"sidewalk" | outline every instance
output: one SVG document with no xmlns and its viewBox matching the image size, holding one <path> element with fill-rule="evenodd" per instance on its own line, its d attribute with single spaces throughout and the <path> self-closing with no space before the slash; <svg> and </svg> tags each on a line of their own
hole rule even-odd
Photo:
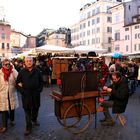
<svg viewBox="0 0 140 140">
<path fill-rule="evenodd" d="M 91 124 L 87 130 L 81 134 L 75 135 L 71 133 L 66 129 L 59 124 L 54 114 L 54 100 L 48 95 L 51 93 L 52 89 L 56 89 L 55 85 L 54 87 L 50 88 L 44 88 L 43 93 L 42 91 L 41 101 L 42 101 L 40 110 L 39 115 L 40 126 L 38 127 L 33 128 L 33 133 L 29 136 L 24 136 L 25 122 L 24 117 L 24 113 L 21 102 L 21 97 L 19 96 L 20 103 L 20 107 L 16 110 L 15 119 L 16 125 L 13 127 L 9 126 L 7 132 L 3 134 L 0 134 L 0 140 L 139 140 L 140 138 L 140 109 L 140 88 L 138 88 L 136 93 L 130 97 L 126 111 L 124 115 L 126 117 L 127 121 L 126 125 L 124 127 L 118 122 L 112 127 L 105 126 L 101 126 L 99 120 L 103 117 L 102 113 L 98 113 L 97 116 L 97 127 L 95 130 L 94 125 L 94 117 Z M 0 127 L 1 125 L 1 117 L 0 119 Z"/>
</svg>

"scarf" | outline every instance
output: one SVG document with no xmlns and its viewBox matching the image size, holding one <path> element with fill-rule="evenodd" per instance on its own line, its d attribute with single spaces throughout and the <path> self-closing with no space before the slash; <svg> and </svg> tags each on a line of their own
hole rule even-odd
<svg viewBox="0 0 140 140">
<path fill-rule="evenodd" d="M 4 80 L 7 81 L 9 80 L 9 77 L 12 71 L 12 67 L 11 65 L 9 69 L 4 69 L 6 68 L 2 67 L 2 71 L 4 74 Z"/>
</svg>

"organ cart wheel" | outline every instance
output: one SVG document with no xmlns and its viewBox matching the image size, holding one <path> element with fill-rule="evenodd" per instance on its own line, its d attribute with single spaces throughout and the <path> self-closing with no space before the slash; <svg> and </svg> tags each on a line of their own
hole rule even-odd
<svg viewBox="0 0 140 140">
<path fill-rule="evenodd" d="M 63 125 L 71 131 L 72 133 L 77 134 L 82 132 L 85 131 L 91 122 L 92 118 L 91 117 L 91 112 L 89 108 L 83 103 L 77 103 L 73 104 L 66 110 L 64 114 Z M 71 117 L 70 119 L 69 114 L 71 114 L 71 110 L 72 112 L 74 109 L 76 114 L 77 112 L 77 116 L 75 117 Z M 87 114 L 85 115 L 83 117 L 83 114 Z"/>
<path fill-rule="evenodd" d="M 63 120 L 62 120 L 58 117 L 57 116 L 57 120 L 63 127 L 64 125 Z"/>
<path fill-rule="evenodd" d="M 82 117 L 74 117 L 73 121 L 71 121 L 71 124 L 67 124 L 67 127 L 74 127 L 78 122 L 79 124 L 79 122 L 81 118 Z M 65 126 L 64 121 L 64 119 L 59 119 L 61 118 L 57 117 L 57 121 L 63 126 Z"/>
</svg>

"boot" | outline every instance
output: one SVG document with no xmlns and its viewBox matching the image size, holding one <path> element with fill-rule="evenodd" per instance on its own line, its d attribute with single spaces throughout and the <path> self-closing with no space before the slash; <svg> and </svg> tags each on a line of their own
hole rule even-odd
<svg viewBox="0 0 140 140">
<path fill-rule="evenodd" d="M 27 136 L 31 134 L 31 128 L 26 128 L 26 129 L 24 133 L 25 136 Z"/>
<path fill-rule="evenodd" d="M 0 127 L 0 133 L 3 133 L 7 131 L 7 128 L 6 127 L 2 127 L 1 129 Z"/>
</svg>

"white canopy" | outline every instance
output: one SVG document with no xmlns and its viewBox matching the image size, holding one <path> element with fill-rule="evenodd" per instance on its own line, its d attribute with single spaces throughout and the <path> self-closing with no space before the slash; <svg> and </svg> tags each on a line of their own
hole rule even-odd
<svg viewBox="0 0 140 140">
<path fill-rule="evenodd" d="M 39 47 L 35 48 L 36 52 L 41 52 L 39 53 L 43 52 L 54 53 L 69 53 L 74 51 L 72 49 L 59 46 L 51 45 L 46 45 Z"/>
<path fill-rule="evenodd" d="M 112 57 L 113 53 L 107 53 L 105 54 L 104 54 L 101 56 Z"/>
<path fill-rule="evenodd" d="M 96 48 L 92 46 L 88 46 L 80 45 L 82 46 L 78 46 L 71 49 L 78 53 L 87 53 L 91 51 L 98 53 L 103 53 L 107 52 L 107 49 Z"/>
</svg>

